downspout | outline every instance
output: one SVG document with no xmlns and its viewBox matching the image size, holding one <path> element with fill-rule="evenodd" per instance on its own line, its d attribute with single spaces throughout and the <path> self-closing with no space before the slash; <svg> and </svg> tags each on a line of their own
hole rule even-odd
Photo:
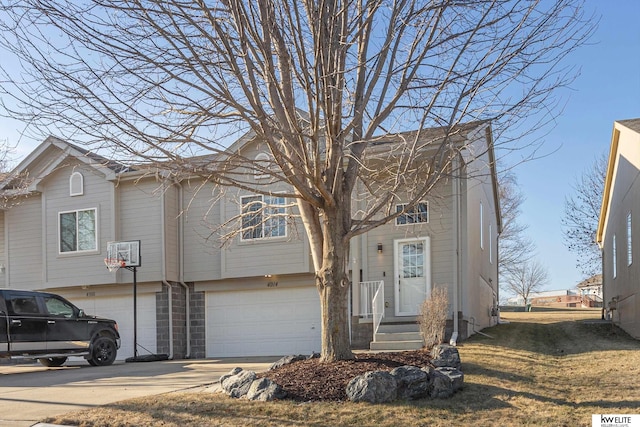
<svg viewBox="0 0 640 427">
<path fill-rule="evenodd" d="M 173 359 L 174 353 L 174 349 L 173 334 L 174 330 L 173 325 L 173 319 L 172 288 L 171 284 L 167 281 L 166 274 L 166 240 L 165 233 L 166 235 L 165 193 L 164 183 L 161 194 L 161 211 L 160 209 L 161 217 L 161 261 L 162 283 L 168 287 L 168 312 L 169 320 L 168 318 L 169 328 L 169 352 L 168 359 Z"/>
<path fill-rule="evenodd" d="M 179 261 L 179 283 L 185 290 L 185 297 L 186 339 L 186 352 L 184 358 L 188 360 L 191 356 L 191 339 L 190 316 L 190 291 L 189 287 L 184 280 L 184 213 L 183 188 L 180 182 L 179 183 L 176 179 L 175 184 L 178 188 L 179 212 L 178 235 Z"/>
<path fill-rule="evenodd" d="M 459 308 L 459 280 L 460 258 L 460 205 L 459 182 L 459 176 L 457 176 L 455 171 L 458 170 L 458 160 L 456 156 L 452 161 L 453 172 L 452 177 L 453 209 L 454 228 L 453 229 L 454 251 L 453 255 L 454 259 L 453 280 L 453 332 L 450 341 L 450 345 L 456 345 L 459 333 L 459 320 L 458 316 Z"/>
</svg>

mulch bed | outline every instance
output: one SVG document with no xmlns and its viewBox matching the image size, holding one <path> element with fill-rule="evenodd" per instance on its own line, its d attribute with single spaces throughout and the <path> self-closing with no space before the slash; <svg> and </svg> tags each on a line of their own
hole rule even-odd
<svg viewBox="0 0 640 427">
<path fill-rule="evenodd" d="M 270 371 L 259 373 L 257 377 L 266 377 L 276 382 L 286 391 L 289 399 L 296 401 L 347 401 L 345 389 L 349 381 L 355 377 L 369 371 L 376 371 L 381 370 L 390 371 L 397 367 L 407 365 L 422 367 L 430 365 L 431 358 L 429 352 L 422 350 L 411 351 L 380 353 L 364 353 L 356 354 L 353 360 L 323 363 L 317 359 L 309 359 L 295 362 Z"/>
</svg>

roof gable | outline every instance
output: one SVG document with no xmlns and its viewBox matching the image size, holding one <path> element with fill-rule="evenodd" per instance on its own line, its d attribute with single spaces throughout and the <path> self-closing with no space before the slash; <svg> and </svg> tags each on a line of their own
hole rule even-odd
<svg viewBox="0 0 640 427">
<path fill-rule="evenodd" d="M 17 194 L 24 194 L 38 190 L 40 183 L 68 157 L 72 157 L 98 171 L 108 180 L 114 180 L 119 173 L 130 170 L 121 164 L 105 158 L 99 155 L 53 136 L 49 136 L 34 150 L 25 157 L 0 183 L 0 190 Z"/>
</svg>

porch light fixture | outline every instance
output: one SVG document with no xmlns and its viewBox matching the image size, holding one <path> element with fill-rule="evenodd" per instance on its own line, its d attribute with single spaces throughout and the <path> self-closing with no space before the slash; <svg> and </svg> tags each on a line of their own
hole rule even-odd
<svg viewBox="0 0 640 427">
<path fill-rule="evenodd" d="M 383 247 L 382 243 L 378 243 L 377 246 L 377 251 L 380 255 L 383 251 Z"/>
</svg>

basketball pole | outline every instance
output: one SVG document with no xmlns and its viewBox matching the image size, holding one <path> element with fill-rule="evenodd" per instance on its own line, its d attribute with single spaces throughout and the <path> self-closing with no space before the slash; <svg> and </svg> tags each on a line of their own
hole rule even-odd
<svg viewBox="0 0 640 427">
<path fill-rule="evenodd" d="M 134 359 L 137 359 L 138 354 L 137 347 L 137 267 L 133 267 L 133 299 L 134 309 L 133 313 L 134 317 Z"/>
</svg>

